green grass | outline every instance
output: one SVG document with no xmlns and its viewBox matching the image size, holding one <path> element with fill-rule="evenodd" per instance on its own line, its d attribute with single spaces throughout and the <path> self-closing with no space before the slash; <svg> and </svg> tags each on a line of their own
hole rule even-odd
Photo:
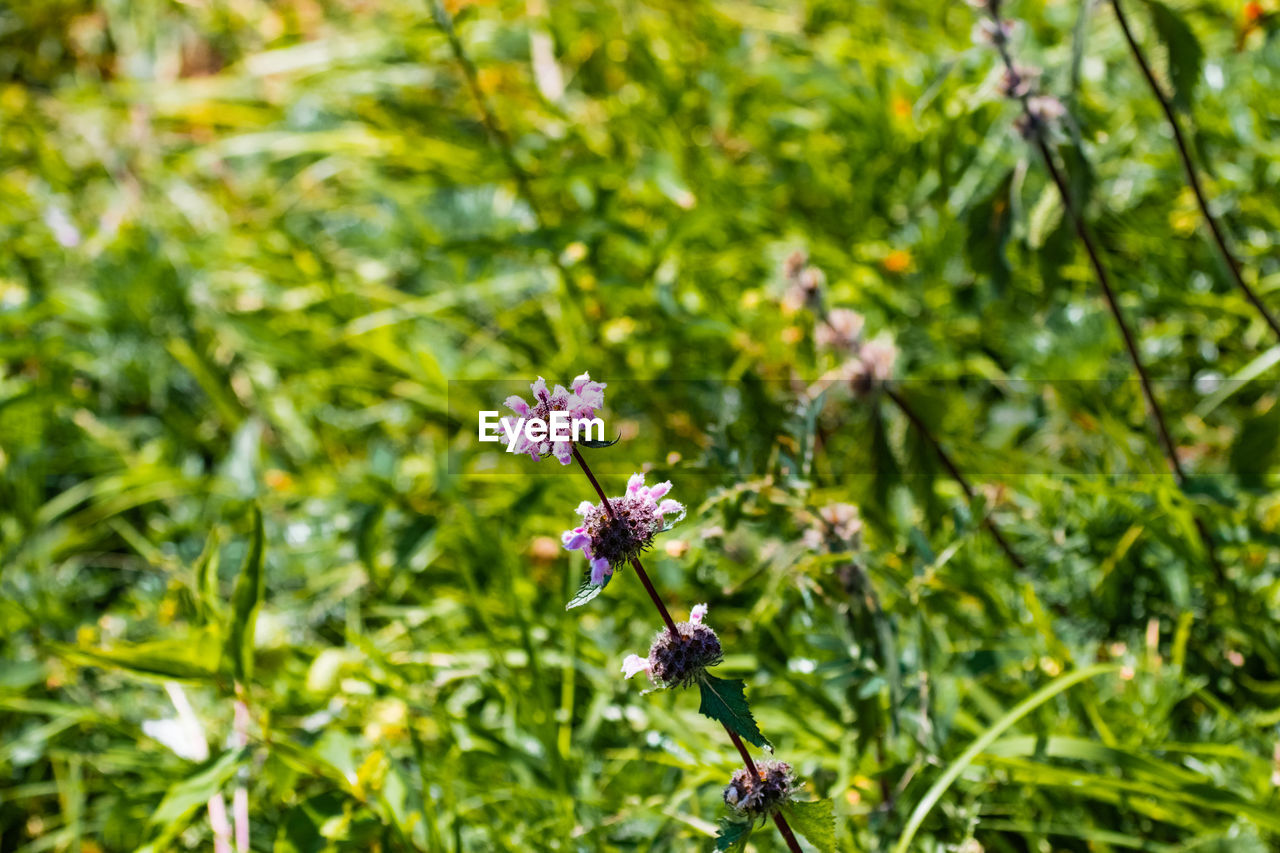
<svg viewBox="0 0 1280 853">
<path fill-rule="evenodd" d="M 1276 339 L 1232 284 L 1204 232 L 1169 135 L 1106 5 L 1013 3 L 1022 55 L 1075 117 L 1061 147 L 1191 476 L 1182 489 L 1169 476 L 1123 346 L 1041 164 L 1010 129 L 1017 109 L 995 96 L 996 60 L 968 42 L 975 14 L 963 3 L 446 3 L 492 124 L 427 2 L 114 2 L 63 1 L 0 6 L 0 851 L 213 850 L 206 800 L 247 787 L 254 850 L 710 850 L 737 754 L 691 692 L 645 695 L 618 672 L 625 654 L 644 651 L 661 622 L 631 571 L 582 608 L 566 611 L 585 564 L 558 543 L 592 488 L 576 471 L 478 450 L 474 418 L 541 375 L 563 383 L 584 370 L 607 383 L 605 420 L 624 440 L 589 457 L 611 495 L 645 466 L 691 511 L 644 560 L 676 618 L 703 601 L 727 651 L 720 675 L 744 679 L 759 728 L 817 796 L 834 800 L 839 849 L 877 851 L 1262 851 L 1276 847 L 1280 556 Z M 1237 3 L 1167 1 L 1180 38 L 1171 56 L 1144 3 L 1125 4 L 1159 74 L 1189 91 L 1195 153 L 1251 283 L 1280 311 L 1276 7 L 1248 29 Z M 825 273 L 827 304 L 856 309 L 900 346 L 896 387 L 978 491 L 969 502 L 922 437 L 885 396 L 798 393 L 839 364 L 813 345 L 813 317 L 783 309 L 783 259 L 801 247 Z M 183 759 L 143 730 L 144 721 L 176 717 L 167 682 L 179 683 L 208 737 L 208 760 Z M 853 544 L 805 539 L 822 506 L 856 503 L 865 526 Z M 231 746 L 236 681 L 251 712 L 248 748 Z M 980 523 L 988 512 L 1029 567 L 1018 572 Z M 1212 532 L 1223 574 L 1210 568 L 1194 519 Z M 755 850 L 783 849 L 772 829 L 752 834 Z"/>
</svg>

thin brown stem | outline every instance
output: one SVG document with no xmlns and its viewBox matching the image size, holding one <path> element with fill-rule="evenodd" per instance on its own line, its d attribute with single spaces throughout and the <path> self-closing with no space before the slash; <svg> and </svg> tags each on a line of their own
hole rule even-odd
<svg viewBox="0 0 1280 853">
<path fill-rule="evenodd" d="M 1280 338 L 1280 323 L 1254 290 L 1243 280 L 1239 262 L 1230 249 L 1220 223 L 1212 213 L 1190 153 L 1190 149 L 1172 104 L 1155 77 L 1144 53 L 1134 37 L 1123 9 L 1120 0 L 1111 0 L 1119 24 L 1130 50 L 1155 98 L 1158 102 L 1171 129 L 1188 184 L 1192 190 L 1216 246 L 1236 285 L 1252 305 L 1257 309 L 1273 332 Z"/>
<path fill-rule="evenodd" d="M 722 723 L 726 731 L 739 753 L 747 770 L 758 780 L 761 778 L 758 770 L 750 754 L 740 736 L 726 725 Z"/>
<path fill-rule="evenodd" d="M 571 447 L 571 452 L 573 456 L 601 499 L 602 504 L 610 518 L 616 520 L 617 516 L 612 505 L 582 456 L 575 443 Z"/>
<path fill-rule="evenodd" d="M 1134 337 L 1119 305 L 1107 273 L 1093 239 L 1081 215 L 1074 205 L 1064 176 L 1058 168 L 1046 141 L 1041 133 L 1034 131 L 1037 148 L 1061 196 L 1065 208 L 1077 235 L 1084 246 L 1110 312 L 1120 332 L 1131 362 L 1138 375 L 1142 392 L 1162 445 L 1168 464 L 1179 484 L 1183 484 L 1186 478 L 1180 462 L 1162 410 L 1155 396 L 1149 375 L 1142 360 Z"/>
<path fill-rule="evenodd" d="M 642 566 L 638 558 L 632 557 L 631 562 L 632 566 L 661 616 L 668 630 L 673 638 L 679 638 L 680 634 L 670 614 L 658 595 L 647 573 Z"/>
<path fill-rule="evenodd" d="M 1084 220 L 1082 211 L 1075 205 L 1066 179 L 1056 162 L 1046 139 L 1044 123 L 1030 107 L 1029 93 L 1024 92 L 1018 97 L 1027 123 L 1027 136 L 1032 139 L 1060 196 L 1065 211 L 1077 236 L 1084 247 L 1110 313 L 1120 332 L 1129 358 L 1138 376 L 1143 397 L 1156 428 L 1167 462 L 1179 486 L 1185 486 L 1187 479 L 1165 419 L 1133 335 L 1120 307 L 1096 244 Z M 1225 576 L 1218 560 L 1212 536 L 1206 524 L 1193 512 L 1195 523 L 1210 565 L 1221 582 Z M 996 48 L 1009 74 L 1016 80 L 1018 72 L 1003 39 L 995 39 Z M 999 29 L 1001 22 L 997 7 L 989 10 Z"/>
<path fill-rule="evenodd" d="M 944 467 L 961 488 L 968 500 L 972 501 L 975 496 L 975 491 L 957 466 L 946 452 L 925 423 L 903 397 L 886 385 L 884 389 L 886 395 L 908 419 L 917 431 L 931 447 Z M 1009 543 L 989 513 L 984 513 L 981 523 L 988 531 L 1001 549 L 1018 570 L 1026 570 L 1026 563 Z"/>
<path fill-rule="evenodd" d="M 772 813 L 773 819 L 780 833 L 786 842 L 789 850 L 793 853 L 804 853 L 781 811 L 776 811 Z"/>
</svg>

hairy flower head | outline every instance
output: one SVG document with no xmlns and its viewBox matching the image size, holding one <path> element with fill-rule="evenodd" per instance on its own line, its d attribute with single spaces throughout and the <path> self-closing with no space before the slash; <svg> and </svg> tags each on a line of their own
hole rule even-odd
<svg viewBox="0 0 1280 853">
<path fill-rule="evenodd" d="M 746 768 L 737 769 L 723 793 L 725 804 L 740 814 L 753 818 L 765 816 L 775 811 L 788 801 L 797 786 L 791 766 L 785 762 L 777 760 L 767 760 L 756 763 L 759 779 Z"/>
<path fill-rule="evenodd" d="M 707 668 L 722 661 L 722 649 L 718 637 L 710 627 L 702 624 L 708 609 L 706 604 L 699 604 L 692 609 L 689 621 L 675 624 L 679 635 L 674 636 L 665 628 L 655 637 L 646 659 L 633 654 L 624 659 L 622 670 L 625 677 L 630 678 L 641 671 L 645 672 L 656 686 L 666 688 L 689 685 L 697 681 Z"/>
<path fill-rule="evenodd" d="M 546 381 L 540 376 L 531 386 L 534 401 L 532 405 L 516 394 L 509 397 L 503 403 L 520 418 L 538 418 L 550 424 L 552 412 L 567 412 L 571 419 L 589 419 L 594 417 L 596 410 L 603 407 L 605 383 L 591 381 L 588 373 L 584 372 L 573 380 L 570 390 L 558 384 L 549 390 Z M 532 442 L 522 431 L 516 436 L 514 453 L 527 453 L 535 461 L 552 454 L 564 466 L 572 461 L 572 440 Z M 507 429 L 514 431 L 516 419 L 508 416 L 501 419 L 504 428 L 499 434 L 499 441 L 504 445 L 509 443 L 506 433 Z"/>
<path fill-rule="evenodd" d="M 645 486 L 643 474 L 636 473 L 628 480 L 626 495 L 608 500 L 612 513 L 601 503 L 581 502 L 577 511 L 584 521 L 578 526 L 563 533 L 562 542 L 566 549 L 581 550 L 590 562 L 592 584 L 601 585 L 606 577 L 648 548 L 657 534 L 680 520 L 685 514 L 685 507 L 675 500 L 663 497 L 672 489 L 669 481 L 650 486 Z M 669 514 L 677 517 L 668 521 Z"/>
<path fill-rule="evenodd" d="M 815 331 L 815 339 L 818 346 L 839 350 L 855 349 L 865 324 L 865 318 L 860 314 L 849 309 L 837 308 L 832 310 L 826 315 L 825 322 L 819 323 Z"/>
</svg>

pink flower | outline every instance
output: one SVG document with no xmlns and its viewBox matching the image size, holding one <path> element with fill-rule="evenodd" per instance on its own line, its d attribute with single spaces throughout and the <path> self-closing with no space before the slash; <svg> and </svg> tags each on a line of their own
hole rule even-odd
<svg viewBox="0 0 1280 853">
<path fill-rule="evenodd" d="M 532 406 L 518 395 L 513 395 L 504 400 L 504 405 L 515 413 L 518 418 L 506 417 L 501 419 L 502 428 L 499 432 L 499 442 L 505 445 L 511 444 L 506 432 L 515 430 L 519 419 L 540 419 L 550 426 L 552 412 L 565 411 L 571 419 L 589 419 L 594 417 L 596 410 L 603 407 L 605 383 L 591 381 L 588 373 L 584 372 L 571 382 L 572 392 L 559 384 L 549 391 L 545 380 L 540 376 L 531 386 L 534 402 Z M 537 460 L 552 454 L 563 466 L 571 463 L 573 442 L 569 440 L 545 440 L 537 442 L 531 441 L 522 429 L 514 440 L 516 453 L 524 453 Z"/>
<path fill-rule="evenodd" d="M 835 349 L 852 349 L 856 344 L 865 324 L 863 316 L 849 309 L 838 308 L 832 310 L 827 314 L 825 323 L 819 324 L 815 332 L 815 339 L 819 346 Z"/>
<path fill-rule="evenodd" d="M 1055 96 L 1037 95 L 1027 99 L 1026 112 L 1015 121 L 1015 129 L 1025 138 L 1032 136 L 1037 130 L 1050 128 L 1067 114 L 1065 107 Z"/>
<path fill-rule="evenodd" d="M 643 658 L 634 654 L 630 654 L 624 660 L 622 667 L 622 671 L 625 677 L 629 679 L 638 673 L 644 671 L 647 675 L 650 671 L 650 664 L 647 658 Z"/>
<path fill-rule="evenodd" d="M 689 621 L 693 624 L 700 624 L 708 611 L 708 605 L 704 603 L 696 605 L 692 608 Z"/>
<path fill-rule="evenodd" d="M 576 510 L 583 519 L 582 524 L 561 534 L 565 549 L 582 551 L 589 561 L 591 572 L 591 584 L 599 586 L 617 569 L 648 548 L 657 534 L 669 528 L 684 516 L 685 508 L 679 502 L 665 497 L 672 487 L 669 481 L 650 486 L 645 486 L 643 474 L 636 473 L 629 479 L 625 496 L 609 499 L 612 515 L 600 504 L 583 501 Z"/>
</svg>

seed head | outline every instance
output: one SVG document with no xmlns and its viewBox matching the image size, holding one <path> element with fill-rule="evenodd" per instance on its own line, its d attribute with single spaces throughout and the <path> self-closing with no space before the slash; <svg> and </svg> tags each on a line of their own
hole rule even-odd
<svg viewBox="0 0 1280 853">
<path fill-rule="evenodd" d="M 794 791 L 796 782 L 790 764 L 777 760 L 766 760 L 755 764 L 759 773 L 759 779 L 746 768 L 737 770 L 724 790 L 724 802 L 733 810 L 740 814 L 754 818 L 765 816 L 774 812 L 786 802 Z"/>
</svg>

